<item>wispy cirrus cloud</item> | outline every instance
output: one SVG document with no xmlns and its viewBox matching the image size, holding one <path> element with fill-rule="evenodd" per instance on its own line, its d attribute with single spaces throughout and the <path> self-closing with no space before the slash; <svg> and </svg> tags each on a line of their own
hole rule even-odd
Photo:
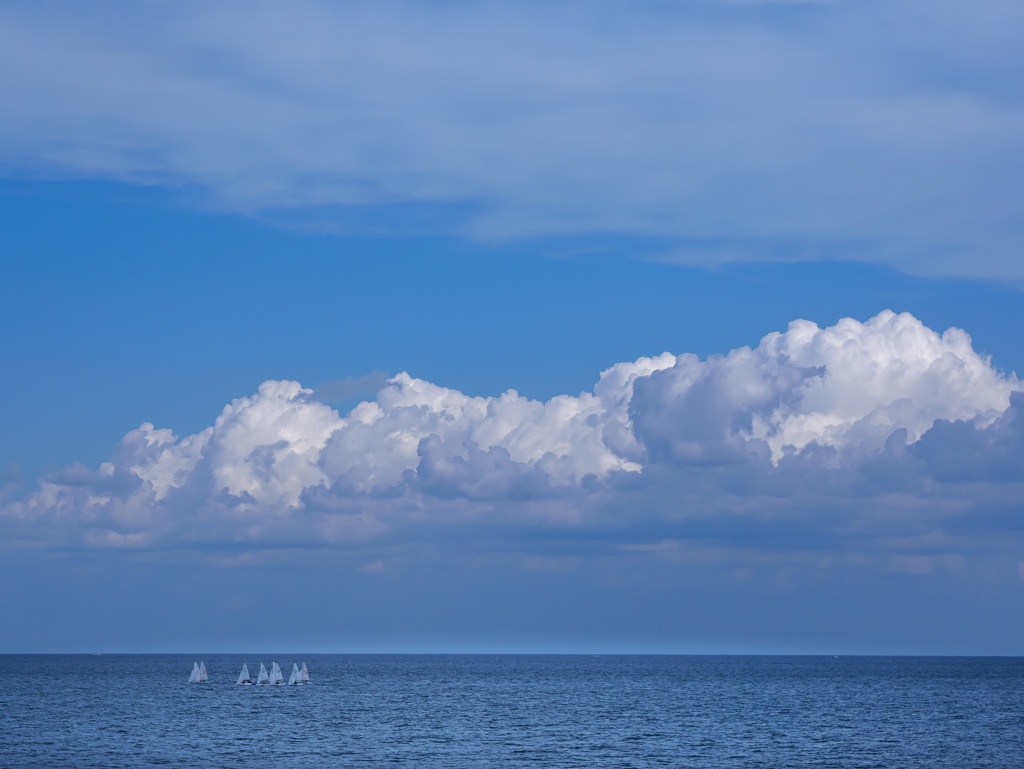
<svg viewBox="0 0 1024 769">
<path fill-rule="evenodd" d="M 213 205 L 326 228 L 431 230 L 478 238 L 523 238 L 623 233 L 667 258 L 704 264 L 739 259 L 858 259 L 885 262 L 916 273 L 1020 279 L 1024 116 L 1020 95 L 1022 14 L 1017 4 L 999 0 L 978 2 L 694 2 L 690 3 L 529 3 L 506 6 L 466 3 L 291 4 L 286 11 L 270 3 L 64 6 L 58 14 L 32 4 L 8 4 L 0 14 L 0 161 L 9 172 L 198 186 Z"/>
<path fill-rule="evenodd" d="M 376 396 L 341 415 L 295 382 L 268 381 L 255 394 L 231 401 L 211 427 L 185 438 L 146 423 L 125 436 L 106 463 L 94 470 L 76 465 L 42 481 L 35 491 L 0 508 L 9 540 L 38 547 L 237 550 L 321 546 L 357 551 L 361 561 L 376 563 L 382 550 L 411 544 L 523 551 L 538 563 L 600 552 L 648 552 L 666 558 L 790 558 L 910 570 L 961 568 L 975 557 L 1012 559 L 1024 528 L 1017 501 L 1024 487 L 1023 384 L 974 351 L 968 334 L 954 328 L 939 335 L 908 315 L 885 312 L 863 323 L 848 318 L 827 329 L 797 320 L 785 332 L 769 334 L 756 346 L 706 358 L 669 354 L 618 364 L 603 372 L 593 391 L 535 402 L 510 391 L 498 397 L 474 397 L 403 374 L 388 379 Z M 554 555 L 543 542 L 561 541 Z"/>
</svg>

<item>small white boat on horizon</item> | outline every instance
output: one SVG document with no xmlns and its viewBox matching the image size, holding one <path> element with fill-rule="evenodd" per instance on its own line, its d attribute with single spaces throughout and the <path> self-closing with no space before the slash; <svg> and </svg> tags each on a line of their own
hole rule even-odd
<svg viewBox="0 0 1024 769">
<path fill-rule="evenodd" d="M 293 668 L 288 683 L 290 685 L 300 685 L 309 683 L 309 673 L 304 661 L 301 668 L 301 670 L 296 663 L 293 663 Z"/>
<path fill-rule="evenodd" d="M 247 664 L 243 663 L 243 666 L 236 684 L 240 685 L 252 685 L 253 683 L 248 670 Z"/>
<path fill-rule="evenodd" d="M 199 662 L 194 662 L 193 669 L 188 680 L 188 683 L 208 683 L 208 674 L 203 661 Z"/>
<path fill-rule="evenodd" d="M 266 669 L 263 663 L 260 663 L 260 668 L 257 679 L 256 683 L 259 685 L 266 685 L 269 681 L 269 677 Z"/>
<path fill-rule="evenodd" d="M 280 685 L 284 683 L 283 675 L 279 666 L 276 662 L 272 662 L 272 665 L 269 677 L 268 683 L 274 685 Z"/>
</svg>

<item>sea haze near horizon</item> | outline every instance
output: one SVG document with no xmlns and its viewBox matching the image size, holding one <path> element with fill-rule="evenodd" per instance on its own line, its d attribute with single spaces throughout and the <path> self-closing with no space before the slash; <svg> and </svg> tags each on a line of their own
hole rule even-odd
<svg viewBox="0 0 1024 769">
<path fill-rule="evenodd" d="M 0 689 L 0 767 L 304 767 L 659 767 L 717 769 L 804 767 L 847 769 L 874 767 L 1019 767 L 1024 751 L 1024 658 L 763 656 L 482 655 L 368 655 L 222 654 L 204 656 L 211 683 L 187 685 L 193 655 L 0 655 L 0 673 L 10 685 Z M 243 662 L 253 673 L 274 660 L 288 673 L 293 662 L 308 663 L 312 683 L 301 687 L 236 686 L 235 681 Z"/>
</svg>

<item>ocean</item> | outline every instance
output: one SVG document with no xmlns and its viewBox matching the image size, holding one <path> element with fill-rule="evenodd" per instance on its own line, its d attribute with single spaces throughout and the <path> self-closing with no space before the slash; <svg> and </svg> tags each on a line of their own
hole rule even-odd
<svg viewBox="0 0 1024 769">
<path fill-rule="evenodd" d="M 727 769 L 804 767 L 818 769 L 1024 767 L 1024 658 L 959 658 L 763 656 L 357 655 L 248 654 L 244 655 L 0 655 L 0 768 L 267 767 L 414 767 L 418 768 L 533 767 Z M 294 663 L 307 662 L 311 679 L 309 686 L 238 686 L 234 683 L 244 662 L 252 674 L 277 660 L 287 677 Z M 201 685 L 186 684 L 194 660 L 204 659 L 211 682 Z"/>
</svg>

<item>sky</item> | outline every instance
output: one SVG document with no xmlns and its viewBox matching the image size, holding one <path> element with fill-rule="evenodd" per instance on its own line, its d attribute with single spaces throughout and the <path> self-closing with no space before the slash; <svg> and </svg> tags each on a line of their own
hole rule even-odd
<svg viewBox="0 0 1024 769">
<path fill-rule="evenodd" d="M 439 652 L 1024 654 L 1024 344 L 1024 53 L 1024 12 L 1017 3 L 896 0 L 451 3 L 5 3 L 0 9 L 0 599 L 0 652 Z"/>
</svg>

